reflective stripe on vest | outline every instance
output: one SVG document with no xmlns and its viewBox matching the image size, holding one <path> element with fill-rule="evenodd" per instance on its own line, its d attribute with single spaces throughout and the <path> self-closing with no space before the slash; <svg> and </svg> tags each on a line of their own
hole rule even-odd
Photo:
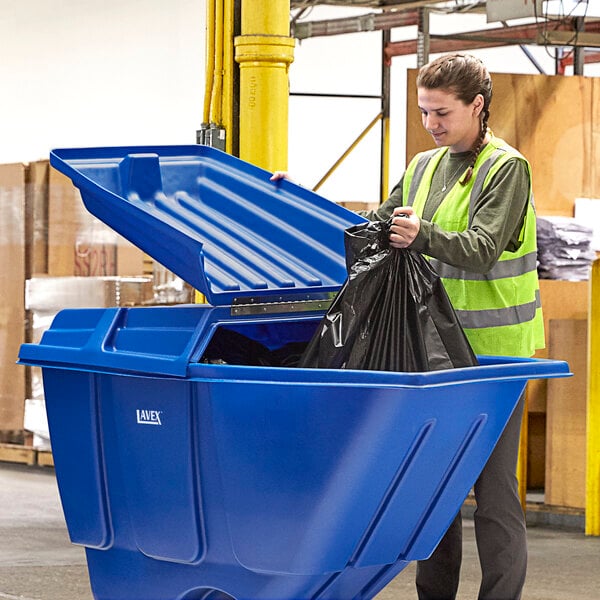
<svg viewBox="0 0 600 600">
<path fill-rule="evenodd" d="M 436 149 L 430 151 L 424 152 L 419 155 L 413 172 L 411 171 L 412 174 L 409 188 L 409 192 L 406 203 L 407 206 L 412 206 L 414 198 L 416 197 L 418 187 L 423 179 L 426 169 L 430 161 L 440 150 Z"/>
<path fill-rule="evenodd" d="M 519 276 L 525 272 L 532 271 L 537 269 L 537 252 L 535 251 L 520 257 L 498 261 L 492 269 L 486 274 L 468 271 L 451 266 L 436 259 L 430 257 L 430 263 L 436 271 L 440 277 L 452 279 L 481 280 L 499 279 Z"/>
<path fill-rule="evenodd" d="M 457 310 L 455 311 L 463 328 L 468 329 L 486 328 L 503 326 L 518 325 L 534 320 L 537 309 L 541 308 L 541 303 L 539 290 L 535 291 L 535 300 L 524 304 L 497 309 L 479 310 Z"/>
</svg>

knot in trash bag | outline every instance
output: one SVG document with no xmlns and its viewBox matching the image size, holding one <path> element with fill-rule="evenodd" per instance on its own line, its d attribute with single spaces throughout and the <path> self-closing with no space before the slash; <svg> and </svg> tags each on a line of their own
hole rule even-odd
<svg viewBox="0 0 600 600">
<path fill-rule="evenodd" d="M 339 368 L 412 372 L 436 370 L 477 365 L 477 360 L 462 328 L 440 278 L 423 255 L 409 249 L 397 249 L 389 245 L 390 221 L 374 221 L 353 226 L 345 231 L 346 264 L 348 276 L 303 354 L 297 366 L 311 368 Z"/>
</svg>

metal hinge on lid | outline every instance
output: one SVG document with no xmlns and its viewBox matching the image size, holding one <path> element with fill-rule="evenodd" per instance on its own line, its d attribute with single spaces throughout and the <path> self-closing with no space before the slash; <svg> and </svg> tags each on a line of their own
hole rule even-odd
<svg viewBox="0 0 600 600">
<path fill-rule="evenodd" d="M 336 292 L 321 293 L 318 298 L 309 295 L 297 296 L 245 297 L 234 298 L 231 308 L 231 315 L 236 316 L 242 315 L 273 314 L 291 312 L 309 312 L 324 311 L 328 309 L 336 295 Z"/>
</svg>

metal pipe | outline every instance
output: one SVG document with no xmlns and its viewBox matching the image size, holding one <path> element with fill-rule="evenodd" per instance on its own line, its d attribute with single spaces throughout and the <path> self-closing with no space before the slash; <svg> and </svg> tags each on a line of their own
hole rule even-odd
<svg viewBox="0 0 600 600">
<path fill-rule="evenodd" d="M 226 133 L 225 148 L 226 152 L 232 153 L 234 136 L 233 132 L 234 126 L 233 122 L 234 80 L 234 68 L 235 64 L 233 54 L 234 25 L 234 0 L 224 0 L 223 21 L 223 59 L 222 63 L 223 75 L 221 105 L 222 123 Z"/>
<path fill-rule="evenodd" d="M 584 75 L 585 53 L 585 48 L 578 45 L 573 48 L 574 56 L 574 61 L 573 65 L 574 69 L 574 75 Z M 574 21 L 574 27 L 576 32 L 576 36 L 579 36 L 581 32 L 583 32 L 585 28 L 585 19 L 582 17 L 577 17 Z"/>
<path fill-rule="evenodd" d="M 333 93 L 304 92 L 290 92 L 290 96 L 305 97 L 312 97 L 335 98 L 358 99 L 380 99 L 383 97 L 379 94 L 377 95 L 363 94 L 355 94 Z"/>
<path fill-rule="evenodd" d="M 215 9 L 215 53 L 213 83 L 210 106 L 211 106 L 210 122 L 218 125 L 222 125 L 222 100 L 221 96 L 223 83 L 222 81 L 223 73 L 223 49 L 224 45 L 223 36 L 224 27 L 223 20 L 223 15 L 224 11 L 223 0 L 216 0 Z"/>
<path fill-rule="evenodd" d="M 293 33 L 295 38 L 302 40 L 314 37 L 327 36 L 381 30 L 388 30 L 392 28 L 416 25 L 418 21 L 417 10 L 405 12 L 393 12 L 373 13 L 352 17 L 317 21 L 293 22 Z"/>
<path fill-rule="evenodd" d="M 206 9 L 206 46 L 205 85 L 205 89 L 203 109 L 203 125 L 207 127 L 210 119 L 210 106 L 212 94 L 212 90 L 214 71 L 215 37 L 214 25 L 215 21 L 214 17 L 215 9 L 215 0 L 207 0 Z"/>
<path fill-rule="evenodd" d="M 386 58 L 384 53 L 386 45 L 391 40 L 391 35 L 389 30 L 382 31 L 382 45 L 381 60 L 382 64 L 381 81 L 381 103 L 382 121 L 381 136 L 380 199 L 380 203 L 383 203 L 389 195 L 388 190 L 390 155 L 390 106 L 391 84 L 391 61 Z"/>
</svg>

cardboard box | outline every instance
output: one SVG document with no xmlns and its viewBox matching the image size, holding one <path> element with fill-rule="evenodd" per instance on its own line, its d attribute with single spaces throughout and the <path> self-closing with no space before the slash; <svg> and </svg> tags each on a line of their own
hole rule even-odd
<svg viewBox="0 0 600 600">
<path fill-rule="evenodd" d="M 0 352 L 0 431 L 13 430 L 22 430 L 25 392 L 25 368 L 16 364 L 19 349 L 24 340 L 25 327 L 24 320 L 25 246 L 25 220 L 26 166 L 22 164 L 0 165 Z"/>
<path fill-rule="evenodd" d="M 82 201 L 79 191 L 67 176 L 50 167 L 48 193 L 48 274 L 52 276 L 140 276 L 143 272 L 144 255 L 142 251 L 126 240 L 87 211 Z"/>
<path fill-rule="evenodd" d="M 115 233 L 89 214 L 85 209 L 78 191 L 68 178 L 51 167 L 49 175 L 48 210 L 48 274 L 55 276 L 69 276 L 114 275 L 116 271 Z"/>
<path fill-rule="evenodd" d="M 48 197 L 49 175 L 50 168 L 48 159 L 29 163 L 26 173 L 26 206 L 25 235 L 26 247 L 25 251 L 26 261 L 26 270 L 25 277 L 29 278 L 36 274 L 43 274 L 48 272 Z"/>
</svg>

